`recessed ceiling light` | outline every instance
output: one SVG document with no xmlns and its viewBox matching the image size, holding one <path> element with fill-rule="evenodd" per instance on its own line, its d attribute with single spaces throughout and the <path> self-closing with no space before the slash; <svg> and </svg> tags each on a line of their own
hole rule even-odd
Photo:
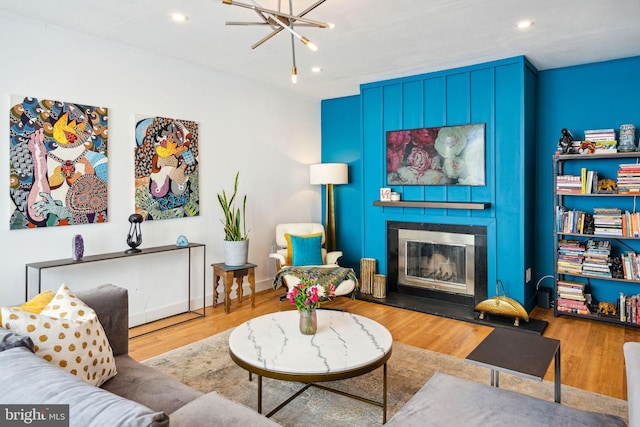
<svg viewBox="0 0 640 427">
<path fill-rule="evenodd" d="M 173 13 L 170 15 L 172 20 L 178 22 L 185 22 L 188 20 L 188 16 L 178 13 Z"/>
<path fill-rule="evenodd" d="M 516 25 L 517 28 L 520 29 L 525 29 L 529 28 L 534 25 L 534 22 L 529 20 L 522 20 L 524 21 L 519 21 Z"/>
<path fill-rule="evenodd" d="M 311 68 L 311 71 L 315 73 L 320 73 L 322 70 L 322 68 L 318 66 L 315 66 Z"/>
</svg>

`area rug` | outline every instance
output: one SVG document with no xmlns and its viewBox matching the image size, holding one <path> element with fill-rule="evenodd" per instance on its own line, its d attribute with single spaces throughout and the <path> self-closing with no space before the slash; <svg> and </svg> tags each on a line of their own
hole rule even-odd
<svg viewBox="0 0 640 427">
<path fill-rule="evenodd" d="M 257 406 L 257 380 L 250 381 L 247 371 L 237 366 L 229 357 L 228 340 L 231 329 L 224 332 L 144 361 L 145 365 L 155 368 L 202 392 L 215 391 L 228 398 L 255 410 Z M 391 418 L 428 380 L 437 371 L 486 384 L 491 380 L 489 370 L 455 357 L 395 342 L 388 364 L 388 400 L 387 419 Z M 287 427 L 328 426 L 337 427 L 382 426 L 382 409 L 341 395 L 312 387 L 274 415 L 272 419 Z M 617 415 L 628 422 L 627 405 L 626 401 L 562 385 L 562 404 L 581 409 Z M 382 402 L 382 367 L 375 371 L 355 378 L 322 384 L 348 392 Z M 552 381 L 536 381 L 502 373 L 500 377 L 500 387 L 553 402 L 554 390 Z M 263 412 L 268 412 L 301 388 L 301 384 L 263 378 Z"/>
</svg>

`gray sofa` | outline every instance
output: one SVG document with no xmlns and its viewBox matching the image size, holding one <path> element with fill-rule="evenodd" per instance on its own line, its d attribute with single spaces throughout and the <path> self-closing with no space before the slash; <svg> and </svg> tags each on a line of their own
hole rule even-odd
<svg viewBox="0 0 640 427">
<path fill-rule="evenodd" d="M 386 425 L 390 427 L 447 426 L 462 425 L 466 427 L 479 426 L 516 426 L 520 427 L 539 426 L 566 426 L 587 427 L 626 426 L 625 421 L 616 416 L 580 410 L 566 406 L 483 384 L 451 376 L 438 372 L 400 409 Z M 640 427 L 640 342 L 627 342 L 624 346 L 628 393 L 629 423 L 630 427 Z"/>
<path fill-rule="evenodd" d="M 231 401 L 214 392 L 204 394 L 191 388 L 180 382 L 140 363 L 128 356 L 128 295 L 126 289 L 110 285 L 104 285 L 89 291 L 76 292 L 77 296 L 95 310 L 107 336 L 116 360 L 117 375 L 98 388 L 52 365 L 33 353 L 23 345 L 24 340 L 5 329 L 0 328 L 0 344 L 6 349 L 0 353 L 0 404 L 70 404 L 70 425 L 79 427 L 96 426 L 168 426 L 170 421 L 171 426 L 278 426 L 274 422 L 259 414 L 254 410 Z"/>
</svg>

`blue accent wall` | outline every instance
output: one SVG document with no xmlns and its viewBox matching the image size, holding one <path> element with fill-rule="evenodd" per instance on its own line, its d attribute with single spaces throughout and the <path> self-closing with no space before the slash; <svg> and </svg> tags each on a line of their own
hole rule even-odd
<svg viewBox="0 0 640 427">
<path fill-rule="evenodd" d="M 344 266 L 358 266 L 361 252 L 359 243 L 362 239 L 362 230 L 359 219 L 363 217 L 363 207 L 361 201 L 361 193 L 363 172 L 362 167 L 360 111 L 360 96 L 352 96 L 336 99 L 322 101 L 321 106 L 322 121 L 321 125 L 322 147 L 321 162 L 326 163 L 348 163 L 349 184 L 343 185 L 334 185 L 334 194 L 337 250 L 343 250 L 343 255 L 338 262 Z M 323 224 L 327 222 L 323 208 Z M 323 191 L 323 206 L 325 206 L 325 192 Z"/>
<path fill-rule="evenodd" d="M 640 56 L 623 59 L 537 72 L 522 57 L 453 70 L 363 85 L 360 94 L 352 97 L 326 100 L 322 103 L 322 143 L 323 161 L 349 162 L 351 178 L 346 202 L 340 199 L 338 241 L 345 254 L 343 264 L 357 268 L 361 257 L 375 257 L 379 263 L 379 271 L 386 272 L 386 246 L 383 225 L 387 220 L 480 224 L 487 225 L 490 262 L 488 271 L 489 295 L 493 294 L 493 281 L 500 277 L 508 287 L 507 292 L 531 310 L 537 280 L 553 273 L 553 224 L 552 159 L 562 127 L 568 127 L 577 139 L 583 139 L 585 129 L 612 128 L 619 130 L 620 124 L 631 123 L 637 127 L 636 142 L 640 134 Z M 380 187 L 384 186 L 384 134 L 386 130 L 481 122 L 487 123 L 487 186 L 482 188 L 416 187 L 393 188 L 406 200 L 454 200 L 487 201 L 493 203 L 490 210 L 478 212 L 373 207 Z M 638 293 L 637 286 L 617 284 L 596 289 L 596 296 L 602 300 L 614 300 L 619 292 Z M 523 269 L 533 266 L 533 280 L 524 284 Z M 540 285 L 551 286 L 553 281 L 546 279 Z"/>
<path fill-rule="evenodd" d="M 630 123 L 636 126 L 636 144 L 640 135 L 640 56 L 623 59 L 557 69 L 540 72 L 538 78 L 538 129 L 535 172 L 537 188 L 536 193 L 536 267 L 539 277 L 553 274 L 553 228 L 552 159 L 562 128 L 568 128 L 576 139 L 583 140 L 585 129 L 614 128 L 618 134 L 621 124 Z M 594 295 L 600 300 L 615 301 L 620 291 L 630 294 L 637 294 L 640 290 L 638 286 L 607 282 L 607 284 L 599 286 L 594 285 Z M 605 177 L 615 179 L 617 171 L 613 170 Z M 552 286 L 552 280 L 545 280 L 542 284 Z"/>
<path fill-rule="evenodd" d="M 322 141 L 323 161 L 329 160 L 354 163 L 354 173 L 362 174 L 349 185 L 360 208 L 344 212 L 344 206 L 335 206 L 350 226 L 340 225 L 337 242 L 347 255 L 340 263 L 357 269 L 360 257 L 374 257 L 378 263 L 378 271 L 387 274 L 386 221 L 403 221 L 486 226 L 488 245 L 487 279 L 489 296 L 495 295 L 495 281 L 501 278 L 509 296 L 532 308 L 536 293 L 531 283 L 525 284 L 525 269 L 533 267 L 535 186 L 533 170 L 535 163 L 535 100 L 537 72 L 523 56 L 474 66 L 361 85 L 359 96 L 322 101 Z M 478 187 L 462 186 L 393 186 L 393 190 L 400 193 L 404 201 L 488 202 L 492 206 L 486 210 L 431 209 L 372 206 L 379 199 L 379 189 L 386 186 L 385 139 L 386 131 L 436 126 L 449 126 L 470 123 L 486 123 L 486 185 Z M 345 121 L 348 116 L 359 122 L 359 139 L 336 139 L 343 134 L 357 135 L 356 129 Z M 360 240 L 356 241 L 343 233 L 351 227 L 360 229 Z"/>
</svg>

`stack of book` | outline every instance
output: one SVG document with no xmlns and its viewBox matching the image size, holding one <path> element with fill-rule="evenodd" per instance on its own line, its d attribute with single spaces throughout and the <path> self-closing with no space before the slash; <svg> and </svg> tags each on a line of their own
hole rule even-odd
<svg viewBox="0 0 640 427">
<path fill-rule="evenodd" d="M 560 175 L 556 177 L 556 192 L 559 194 L 582 194 L 582 183 L 581 176 L 571 175 Z"/>
<path fill-rule="evenodd" d="M 621 255 L 624 275 L 624 280 L 629 280 L 640 281 L 640 256 L 633 251 L 629 251 Z"/>
<path fill-rule="evenodd" d="M 640 194 L 640 164 L 620 164 L 619 166 L 617 178 L 617 189 L 619 194 Z"/>
<path fill-rule="evenodd" d="M 620 208 L 594 208 L 594 235 L 623 236 L 622 225 L 622 214 Z"/>
<path fill-rule="evenodd" d="M 596 129 L 594 130 L 585 130 L 585 141 L 588 141 L 594 144 L 594 154 L 617 153 L 617 147 L 616 134 L 614 129 Z"/>
<path fill-rule="evenodd" d="M 610 241 L 590 240 L 587 243 L 584 254 L 584 258 L 582 268 L 583 274 L 607 278 L 612 278 L 611 267 L 611 258 L 610 260 L 611 245 Z"/>
<path fill-rule="evenodd" d="M 585 288 L 585 284 L 580 282 L 564 280 L 557 280 L 557 294 L 556 307 L 558 311 L 585 315 L 589 315 L 590 311 L 587 304 L 584 292 Z"/>
<path fill-rule="evenodd" d="M 559 273 L 570 274 L 582 274 L 582 263 L 584 259 L 584 254 L 585 248 L 583 244 L 576 240 L 571 240 L 561 239 L 558 243 L 558 253 L 557 270 Z"/>
</svg>

